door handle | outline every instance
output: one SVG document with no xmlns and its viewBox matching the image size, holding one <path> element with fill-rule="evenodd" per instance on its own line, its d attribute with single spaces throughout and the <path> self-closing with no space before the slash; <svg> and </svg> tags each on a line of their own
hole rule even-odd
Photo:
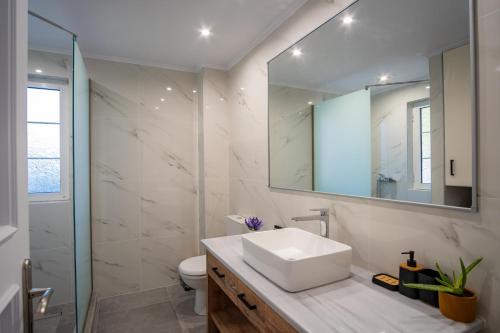
<svg viewBox="0 0 500 333">
<path fill-rule="evenodd" d="M 47 310 L 50 299 L 54 291 L 53 288 L 32 288 L 32 268 L 31 259 L 24 259 L 22 268 L 23 288 L 23 311 L 24 333 L 33 333 L 33 322 L 35 318 L 37 319 L 44 316 Z M 33 299 L 37 298 L 40 297 L 35 314 L 33 311 Z"/>
<path fill-rule="evenodd" d="M 451 176 L 455 176 L 455 161 L 454 159 L 450 159 L 450 174 Z"/>
<path fill-rule="evenodd" d="M 34 314 L 35 319 L 37 319 L 41 317 L 43 317 L 46 312 L 50 299 L 54 291 L 53 288 L 33 288 L 29 291 L 31 299 L 38 298 L 36 297 L 41 297 L 38 303 L 37 308 Z"/>
</svg>

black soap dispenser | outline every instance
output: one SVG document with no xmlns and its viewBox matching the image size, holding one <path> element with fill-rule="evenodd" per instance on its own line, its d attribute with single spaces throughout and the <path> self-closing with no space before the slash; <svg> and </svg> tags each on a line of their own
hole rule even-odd
<svg viewBox="0 0 500 333">
<path fill-rule="evenodd" d="M 400 264 L 399 273 L 399 292 L 404 295 L 410 298 L 415 299 L 419 298 L 419 293 L 418 289 L 410 288 L 404 286 L 403 283 L 417 283 L 418 279 L 418 272 L 422 270 L 424 267 L 418 264 L 414 258 L 415 252 L 413 251 L 408 251 L 406 252 L 402 252 L 402 254 L 408 254 L 409 258 L 407 261 Z"/>
</svg>

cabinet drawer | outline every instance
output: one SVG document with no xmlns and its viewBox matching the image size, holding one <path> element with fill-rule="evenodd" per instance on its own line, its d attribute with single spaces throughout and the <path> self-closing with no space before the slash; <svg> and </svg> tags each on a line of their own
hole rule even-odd
<svg viewBox="0 0 500 333">
<path fill-rule="evenodd" d="M 231 272 L 211 254 L 207 252 L 207 271 L 209 275 L 232 301 L 245 317 L 257 327 L 260 332 L 292 333 L 297 331 L 270 307 L 256 294 Z"/>
</svg>

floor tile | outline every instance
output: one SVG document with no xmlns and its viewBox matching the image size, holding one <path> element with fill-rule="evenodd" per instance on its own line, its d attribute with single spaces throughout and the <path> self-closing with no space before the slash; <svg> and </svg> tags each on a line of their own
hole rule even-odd
<svg viewBox="0 0 500 333">
<path fill-rule="evenodd" d="M 110 312 L 103 314 L 99 314 L 98 333 L 136 333 L 149 332 L 153 333 L 157 332 L 180 333 L 182 330 L 178 322 L 172 306 L 169 302 L 165 302 L 142 307 L 116 312 Z"/>
<path fill-rule="evenodd" d="M 180 284 L 170 286 L 166 287 L 168 296 L 170 300 L 173 300 L 179 297 L 184 297 L 189 295 L 193 295 L 194 297 L 195 292 L 194 290 L 186 291 L 184 289 Z"/>
<path fill-rule="evenodd" d="M 99 301 L 99 314 L 102 315 L 108 313 L 121 311 L 125 311 L 133 309 L 140 308 L 154 304 L 163 303 L 167 301 L 168 299 L 166 288 L 159 288 L 156 289 L 135 293 L 116 296 L 105 298 Z"/>
<path fill-rule="evenodd" d="M 205 330 L 207 321 L 207 316 L 200 316 L 194 312 L 194 295 L 186 295 L 188 296 L 178 297 L 172 300 L 172 305 L 180 325 L 184 332 L 201 332 Z"/>
</svg>

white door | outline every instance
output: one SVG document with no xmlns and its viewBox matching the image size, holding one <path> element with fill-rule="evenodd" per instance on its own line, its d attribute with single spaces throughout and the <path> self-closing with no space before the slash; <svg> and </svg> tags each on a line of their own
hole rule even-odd
<svg viewBox="0 0 500 333">
<path fill-rule="evenodd" d="M 22 332 L 22 263 L 24 259 L 29 257 L 29 239 L 27 193 L 26 140 L 26 117 L 27 43 L 27 0 L 0 0 L 0 333 L 11 333 Z"/>
</svg>

